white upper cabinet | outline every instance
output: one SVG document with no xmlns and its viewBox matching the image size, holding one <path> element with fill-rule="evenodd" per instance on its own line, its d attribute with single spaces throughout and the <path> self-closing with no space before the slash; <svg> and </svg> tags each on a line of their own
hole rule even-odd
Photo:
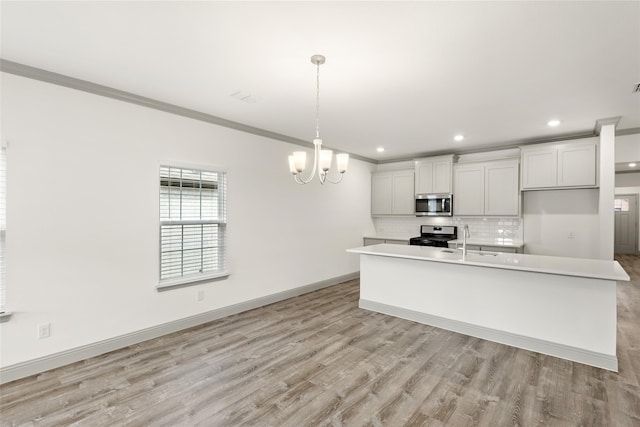
<svg viewBox="0 0 640 427">
<path fill-rule="evenodd" d="M 505 216 L 519 215 L 520 198 L 519 185 L 519 165 L 517 161 L 503 161 L 499 162 L 488 162 L 485 166 L 485 206 L 484 215 Z"/>
<path fill-rule="evenodd" d="M 436 194 L 440 193 L 447 194 L 452 193 L 452 176 L 453 154 L 446 156 L 442 156 L 417 160 L 415 164 L 415 194 Z"/>
<path fill-rule="evenodd" d="M 415 172 L 415 194 L 433 194 L 433 162 L 427 161 L 416 161 Z"/>
<path fill-rule="evenodd" d="M 545 189 L 583 187 L 597 187 L 596 173 L 597 165 L 597 143 L 595 139 L 580 141 L 534 145 L 521 147 L 522 179 L 522 189 Z"/>
<path fill-rule="evenodd" d="M 397 215 L 413 215 L 415 202 L 414 183 L 414 170 L 402 170 L 398 171 L 379 172 L 372 174 L 372 183 L 371 212 L 372 216 Z"/>
<path fill-rule="evenodd" d="M 558 146 L 557 177 L 557 185 L 562 187 L 585 186 L 596 186 L 596 164 L 597 152 L 595 143 L 585 144 L 569 144 L 562 144 Z"/>
<path fill-rule="evenodd" d="M 391 214 L 393 207 L 393 175 L 386 173 L 384 174 L 380 173 L 378 174 L 372 174 L 372 188 L 371 207 L 372 215 L 378 215 Z"/>
<path fill-rule="evenodd" d="M 521 158 L 522 166 L 522 189 L 534 188 L 555 187 L 557 184 L 557 151 L 555 147 L 545 147 L 541 149 L 522 150 Z"/>
<path fill-rule="evenodd" d="M 520 202 L 519 181 L 519 167 L 517 160 L 505 160 L 478 163 L 458 164 L 454 166 L 454 215 L 459 216 L 515 216 L 519 215 Z"/>
<path fill-rule="evenodd" d="M 484 215 L 484 200 L 485 196 L 484 175 L 484 164 L 457 164 L 454 168 L 454 185 L 453 208 L 454 214 L 458 216 L 467 215 Z"/>
</svg>

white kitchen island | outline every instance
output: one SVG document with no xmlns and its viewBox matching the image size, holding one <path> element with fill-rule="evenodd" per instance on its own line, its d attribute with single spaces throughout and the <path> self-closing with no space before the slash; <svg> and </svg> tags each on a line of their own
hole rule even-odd
<svg viewBox="0 0 640 427">
<path fill-rule="evenodd" d="M 612 261 L 504 253 L 471 252 L 465 256 L 449 249 L 419 246 L 380 244 L 347 250 L 360 255 L 360 307 L 366 309 L 521 348 L 559 357 L 610 370 L 617 371 L 616 340 L 616 281 L 629 281 L 629 277 L 616 261 Z"/>
</svg>

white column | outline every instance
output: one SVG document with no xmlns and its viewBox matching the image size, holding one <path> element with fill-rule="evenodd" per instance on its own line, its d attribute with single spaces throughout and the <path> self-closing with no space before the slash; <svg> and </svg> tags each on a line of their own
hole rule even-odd
<svg viewBox="0 0 640 427">
<path fill-rule="evenodd" d="M 600 133 L 599 150 L 600 154 L 599 159 L 599 216 L 600 228 L 599 259 L 613 260 L 614 254 L 614 238 L 615 220 L 613 207 L 615 195 L 615 128 L 619 118 L 603 120 L 598 122 Z"/>
</svg>

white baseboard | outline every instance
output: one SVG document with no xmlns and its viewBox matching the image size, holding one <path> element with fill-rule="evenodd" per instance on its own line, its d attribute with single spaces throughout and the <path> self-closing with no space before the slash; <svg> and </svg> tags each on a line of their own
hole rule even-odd
<svg viewBox="0 0 640 427">
<path fill-rule="evenodd" d="M 257 308 L 360 277 L 359 272 L 355 272 L 333 278 L 243 302 L 148 328 L 53 354 L 12 365 L 0 367 L 0 384 L 2 384 L 99 355 L 135 344 L 202 324 L 235 314 Z"/>
<path fill-rule="evenodd" d="M 385 304 L 373 301 L 359 299 L 359 307 L 365 309 L 397 317 L 483 339 L 565 359 L 616 372 L 618 371 L 618 358 L 614 355 L 605 354 L 525 336 L 504 331 L 471 324 Z"/>
</svg>

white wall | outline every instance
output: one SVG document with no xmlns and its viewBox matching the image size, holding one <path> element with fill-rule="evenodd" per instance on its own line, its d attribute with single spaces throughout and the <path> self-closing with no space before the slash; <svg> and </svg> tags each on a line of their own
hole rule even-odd
<svg viewBox="0 0 640 427">
<path fill-rule="evenodd" d="M 640 132 L 639 134 L 635 134 L 616 136 L 615 141 L 615 162 L 620 163 L 631 162 L 640 160 Z"/>
<path fill-rule="evenodd" d="M 0 324 L 2 339 L 0 357 L 5 367 L 230 305 L 358 271 L 358 257 L 344 252 L 349 247 L 361 246 L 362 235 L 374 231 L 370 213 L 370 173 L 374 165 L 353 160 L 342 184 L 336 185 L 295 185 L 288 170 L 286 156 L 297 146 L 94 95 L 2 73 L 2 140 L 8 141 L 7 234 L 7 309 L 15 314 L 8 322 Z M 155 290 L 158 278 L 158 166 L 167 160 L 222 168 L 228 172 L 228 258 L 231 275 L 227 280 L 161 292 Z M 51 322 L 51 338 L 36 340 L 37 324 Z M 197 290 L 205 290 L 205 301 L 196 302 Z"/>
<path fill-rule="evenodd" d="M 583 258 L 599 258 L 599 244 L 600 239 L 599 233 L 600 227 L 598 189 L 578 189 L 569 190 L 528 191 L 524 192 L 523 210 L 525 253 Z"/>
<path fill-rule="evenodd" d="M 640 186 L 640 172 L 636 172 L 634 173 L 617 173 L 615 176 L 615 184 L 616 188 L 621 187 L 629 187 Z"/>
</svg>

